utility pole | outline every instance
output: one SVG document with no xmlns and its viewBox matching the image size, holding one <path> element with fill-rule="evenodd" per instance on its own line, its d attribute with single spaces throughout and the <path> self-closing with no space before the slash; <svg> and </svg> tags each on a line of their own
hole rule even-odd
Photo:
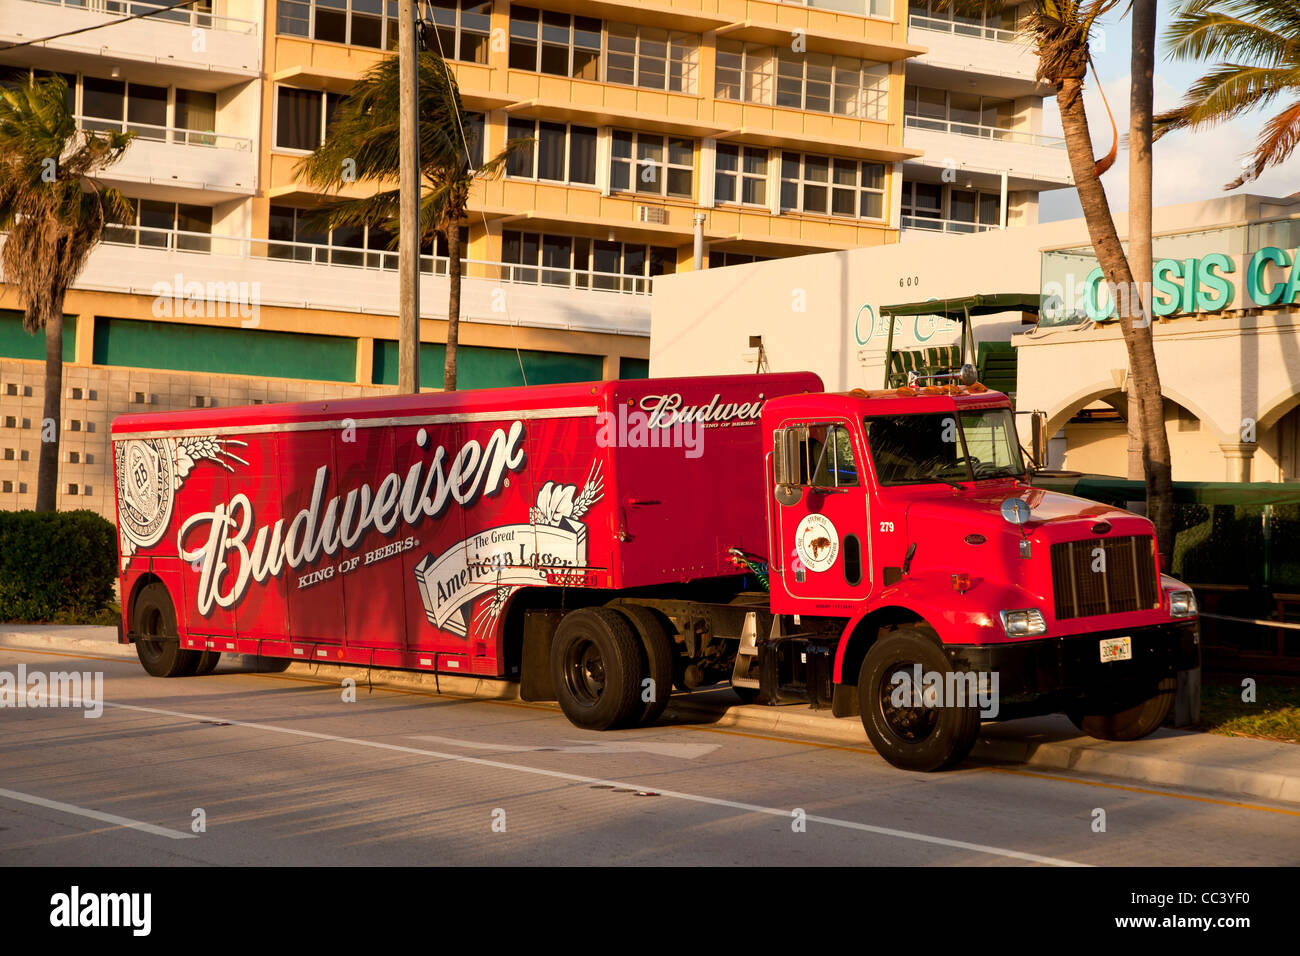
<svg viewBox="0 0 1300 956">
<path fill-rule="evenodd" d="M 400 161 L 399 187 L 400 195 L 399 224 L 399 393 L 416 395 L 420 390 L 419 358 L 420 338 L 420 308 L 419 301 L 420 257 L 419 213 L 420 191 L 418 120 L 418 72 L 415 15 L 415 0 L 399 0 L 399 139 Z"/>
</svg>

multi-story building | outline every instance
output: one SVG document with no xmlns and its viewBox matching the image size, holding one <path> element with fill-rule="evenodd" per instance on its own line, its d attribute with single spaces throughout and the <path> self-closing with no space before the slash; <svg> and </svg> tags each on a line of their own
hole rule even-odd
<svg viewBox="0 0 1300 956">
<path fill-rule="evenodd" d="M 682 0 L 656 5 L 627 0 L 432 0 L 421 7 L 472 116 L 464 133 L 475 157 L 495 157 L 511 139 L 531 139 L 499 176 L 476 183 L 463 233 L 460 387 L 645 375 L 648 369 L 649 287 L 655 276 L 693 268 L 697 244 L 707 267 L 897 242 L 900 225 L 990 224 L 995 197 L 998 223 L 1033 222 L 1037 190 L 1061 182 L 1051 144 L 1037 142 L 1041 97 L 1024 54 L 992 30 L 908 9 L 901 0 Z M 0 52 L 5 71 L 61 72 L 82 126 L 131 130 L 137 139 L 103 178 L 132 199 L 136 219 L 109 232 L 67 299 L 64 452 L 63 503 L 110 510 L 107 431 L 112 416 L 129 410 L 369 393 L 396 384 L 396 255 L 383 229 L 314 229 L 310 215 L 328 196 L 304 181 L 297 164 L 328 135 L 333 111 L 360 75 L 397 47 L 396 0 L 203 0 L 169 12 L 131 0 L 0 0 L 0 45 L 95 28 Z M 0 468 L 0 507 L 30 505 L 35 480 L 24 478 L 39 439 L 43 343 L 21 331 L 15 293 L 0 285 L 4 444 L 19 457 Z M 425 385 L 440 385 L 447 296 L 445 248 L 426 247 L 422 295 Z M 935 90 L 944 91 L 942 120 L 930 108 Z M 341 194 L 356 195 L 375 187 L 352 183 Z M 980 99 L 971 122 L 968 83 Z"/>
<path fill-rule="evenodd" d="M 968 16 L 953 15 L 946 0 L 908 0 L 909 41 L 926 47 L 926 53 L 907 62 L 903 146 L 923 151 L 923 156 L 904 162 L 900 225 L 905 239 L 937 232 L 963 233 L 1038 223 L 1038 193 L 1073 184 L 1063 138 L 1043 134 L 1043 100 L 1052 89 L 1037 80 L 1038 58 L 1023 27 L 1028 3 L 998 13 Z"/>
</svg>

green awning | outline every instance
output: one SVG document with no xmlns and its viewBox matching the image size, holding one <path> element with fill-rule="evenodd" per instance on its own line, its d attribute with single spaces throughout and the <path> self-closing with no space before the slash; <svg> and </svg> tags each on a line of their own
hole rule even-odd
<svg viewBox="0 0 1300 956">
<path fill-rule="evenodd" d="M 1175 504 L 1233 505 L 1262 506 L 1300 503 L 1300 483 L 1269 483 L 1203 482 L 1175 481 L 1172 486 Z M 1144 482 L 1109 476 L 1085 474 L 1055 476 L 1045 475 L 1035 476 L 1033 483 L 1036 487 L 1112 504 L 1144 500 L 1146 493 Z"/>
<path fill-rule="evenodd" d="M 1040 306 L 1040 293 L 1023 293 L 979 294 L 965 297 L 941 299 L 881 307 L 881 315 L 899 316 L 942 315 L 955 319 L 961 319 L 966 315 L 979 316 L 1011 311 L 1038 313 Z"/>
</svg>

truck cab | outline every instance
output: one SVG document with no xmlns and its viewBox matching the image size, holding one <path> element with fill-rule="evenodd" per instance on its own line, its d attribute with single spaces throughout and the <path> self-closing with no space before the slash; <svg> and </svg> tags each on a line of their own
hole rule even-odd
<svg viewBox="0 0 1300 956">
<path fill-rule="evenodd" d="M 841 716 L 860 715 L 872 744 L 892 763 L 916 769 L 940 769 L 960 761 L 972 747 L 981 722 L 1063 711 L 1085 732 L 1107 739 L 1134 739 L 1155 731 L 1172 707 L 1177 672 L 1200 666 L 1195 601 L 1190 589 L 1160 572 L 1152 522 L 1125 510 L 1033 487 L 1008 397 L 980 386 L 955 384 L 830 394 L 800 394 L 771 399 L 763 408 L 773 634 L 755 647 L 760 699 L 775 702 L 801 694 Z"/>
</svg>

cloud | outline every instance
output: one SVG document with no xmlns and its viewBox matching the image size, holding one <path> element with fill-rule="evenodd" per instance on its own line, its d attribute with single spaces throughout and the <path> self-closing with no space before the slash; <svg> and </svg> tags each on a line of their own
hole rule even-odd
<svg viewBox="0 0 1300 956">
<path fill-rule="evenodd" d="M 1250 155 L 1265 120 L 1277 109 L 1257 111 L 1212 129 L 1171 134 L 1156 143 L 1153 153 L 1153 205 L 1157 207 L 1230 195 L 1222 187 L 1242 174 L 1244 159 Z M 1112 211 L 1117 214 L 1127 210 L 1129 193 L 1128 171 L 1129 153 L 1123 141 L 1128 131 L 1130 76 L 1124 75 L 1103 79 L 1101 87 L 1114 115 L 1121 142 L 1115 163 L 1102 179 Z M 1281 166 L 1270 170 L 1254 182 L 1232 192 L 1284 196 L 1300 190 L 1300 155 Z M 1084 102 L 1096 157 L 1104 156 L 1112 145 L 1112 135 L 1101 93 L 1095 80 L 1085 85 Z M 1074 189 L 1062 189 L 1042 194 L 1039 219 L 1044 222 L 1077 217 L 1082 214 Z M 1181 101 L 1183 90 L 1161 77 L 1158 66 L 1153 89 L 1156 112 L 1171 108 Z M 1043 130 L 1050 135 L 1061 135 L 1061 123 L 1053 96 L 1044 101 Z"/>
</svg>

